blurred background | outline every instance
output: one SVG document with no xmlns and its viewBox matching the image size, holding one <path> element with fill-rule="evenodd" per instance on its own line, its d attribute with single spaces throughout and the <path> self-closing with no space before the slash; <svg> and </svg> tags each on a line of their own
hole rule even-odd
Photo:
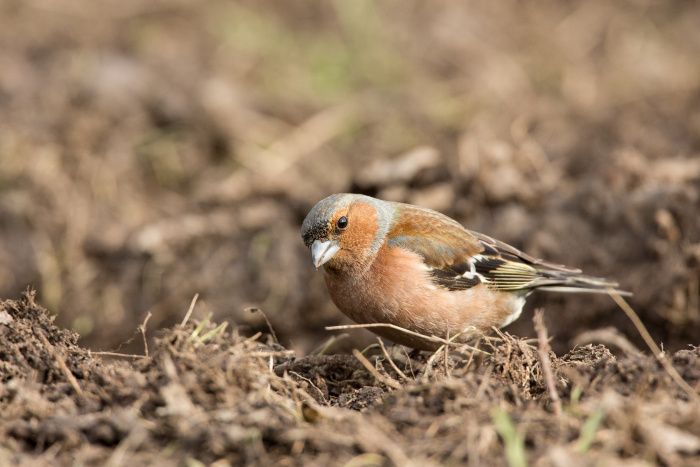
<svg viewBox="0 0 700 467">
<path fill-rule="evenodd" d="M 36 287 L 39 302 L 57 315 L 56 323 L 79 331 L 83 344 L 99 350 L 123 349 L 150 310 L 149 335 L 182 320 L 195 293 L 201 294 L 193 316 L 232 321 L 244 335 L 268 329 L 262 316 L 246 309 L 257 306 L 266 313 L 282 344 L 306 354 L 333 335 L 323 326 L 350 323 L 333 305 L 299 235 L 300 223 L 314 203 L 334 192 L 357 192 L 441 210 L 472 229 L 492 235 L 532 254 L 616 280 L 635 295 L 630 301 L 656 339 L 669 350 L 699 343 L 700 332 L 700 3 L 647 0 L 538 1 L 267 1 L 3 0 L 0 4 L 0 299 L 15 299 L 28 287 Z M 507 331 L 532 336 L 532 309 L 542 306 L 557 353 L 587 340 L 585 332 L 617 333 L 639 345 L 638 334 L 608 296 L 533 294 L 525 314 Z M 338 351 L 375 342 L 369 332 L 359 330 L 333 348 Z M 140 337 L 129 345 L 142 352 Z"/>
</svg>

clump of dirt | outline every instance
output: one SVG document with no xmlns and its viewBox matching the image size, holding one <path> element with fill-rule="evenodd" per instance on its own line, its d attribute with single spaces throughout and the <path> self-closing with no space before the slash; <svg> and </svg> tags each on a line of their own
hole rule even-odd
<svg viewBox="0 0 700 467">
<path fill-rule="evenodd" d="M 197 461 L 219 465 L 316 465 L 339 464 L 434 465 L 469 462 L 474 465 L 503 465 L 512 455 L 540 465 L 577 465 L 636 458 L 675 465 L 691 462 L 700 451 L 700 403 L 678 387 L 655 358 L 637 353 L 617 358 L 602 345 L 579 347 L 561 357 L 550 355 L 557 391 L 563 402 L 563 411 L 555 414 L 546 389 L 536 349 L 529 342 L 504 334 L 473 347 L 462 347 L 435 354 L 407 355 L 393 348 L 373 356 L 315 355 L 298 358 L 265 335 L 243 336 L 205 320 L 158 331 L 155 347 L 146 355 L 106 360 L 77 345 L 77 333 L 59 328 L 28 291 L 19 301 L 3 301 L 0 310 L 0 464 L 139 465 Z M 694 346 L 667 357 L 692 388 L 700 382 L 700 357 Z"/>
<path fill-rule="evenodd" d="M 79 336 L 76 332 L 59 328 L 53 325 L 54 317 L 34 303 L 34 291 L 25 293 L 19 302 L 10 300 L 3 302 L 0 314 L 0 340 L 3 344 L 0 348 L 0 358 L 3 363 L 0 381 L 5 382 L 15 378 L 35 375 L 34 379 L 43 384 L 54 383 L 62 379 L 62 369 L 56 362 L 54 356 L 55 348 L 63 349 L 64 361 L 70 371 L 80 378 L 87 380 L 94 371 L 96 362 L 88 356 L 89 352 L 77 346 Z"/>
<path fill-rule="evenodd" d="M 215 333 L 205 338 L 207 332 L 216 329 L 208 322 L 195 334 L 195 323 L 164 331 L 157 341 L 153 354 L 130 363 L 107 362 L 76 346 L 77 334 L 56 328 L 44 310 L 34 303 L 32 294 L 26 294 L 20 302 L 3 302 L 4 311 L 12 318 L 0 327 L 3 337 L 0 353 L 11 371 L 3 371 L 2 430 L 8 442 L 4 453 L 10 461 L 23 462 L 41 452 L 38 460 L 52 461 L 53 456 L 63 464 L 72 459 L 95 465 L 114 459 L 126 450 L 142 462 L 163 457 L 162 450 L 173 443 L 178 456 L 186 455 L 209 461 L 225 457 L 237 462 L 261 456 L 255 454 L 262 446 L 277 444 L 281 435 L 294 420 L 294 413 L 279 402 L 291 391 L 291 381 L 276 377 L 269 369 L 269 362 L 284 358 L 285 353 L 271 346 L 233 334 Z M 42 343 L 41 334 L 53 337 L 49 348 Z M 71 378 L 77 382 L 77 388 L 70 385 Z"/>
</svg>

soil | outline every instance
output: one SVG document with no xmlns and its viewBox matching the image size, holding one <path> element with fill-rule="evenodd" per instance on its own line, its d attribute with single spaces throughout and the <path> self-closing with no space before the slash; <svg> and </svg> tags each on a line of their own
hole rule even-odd
<svg viewBox="0 0 700 467">
<path fill-rule="evenodd" d="M 474 347 L 461 347 L 426 358 L 410 359 L 405 355 L 392 355 L 392 349 L 364 359 L 374 371 L 370 372 L 354 355 L 313 355 L 298 358 L 266 336 L 243 337 L 220 329 L 208 321 L 161 330 L 148 356 L 131 356 L 107 361 L 77 344 L 77 333 L 56 327 L 48 313 L 34 302 L 34 294 L 26 293 L 20 301 L 2 302 L 0 333 L 0 357 L 3 363 L 0 402 L 0 459 L 4 465 L 166 465 L 170 464 L 261 465 L 500 465 L 528 461 L 543 465 L 614 464 L 634 458 L 671 465 L 696 464 L 700 446 L 700 405 L 676 384 L 656 358 L 636 353 L 618 359 L 602 345 L 580 347 L 559 358 L 550 355 L 556 391 L 564 409 L 557 413 L 546 388 L 536 349 L 526 341 L 505 334 Z M 700 358 L 696 347 L 666 357 L 693 388 L 700 384 Z"/>
<path fill-rule="evenodd" d="M 697 391 L 700 327 L 700 5 L 695 2 L 421 2 L 223 1 L 183 2 L 8 0 L 0 3 L 0 298 L 0 464 L 141 465 L 150 464 L 415 465 L 592 465 L 700 465 Z M 521 318 L 498 335 L 442 354 L 410 354 L 400 348 L 368 349 L 364 360 L 351 352 L 378 343 L 366 330 L 328 331 L 327 326 L 350 323 L 333 305 L 298 233 L 303 218 L 317 201 L 334 192 L 357 192 L 436 209 L 479 231 L 540 257 L 612 279 L 635 295 L 628 300 L 664 354 L 657 360 L 632 322 L 609 297 L 535 293 Z M 552 379 L 544 378 L 531 316 L 543 308 L 551 346 Z M 670 362 L 690 388 L 683 388 L 665 366 Z M 561 399 L 561 412 L 547 387 L 548 381 Z M 196 293 L 191 316 L 181 324 Z"/>
</svg>

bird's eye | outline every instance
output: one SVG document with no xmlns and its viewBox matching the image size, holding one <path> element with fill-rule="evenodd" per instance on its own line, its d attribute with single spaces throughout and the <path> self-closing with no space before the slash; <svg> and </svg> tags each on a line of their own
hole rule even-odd
<svg viewBox="0 0 700 467">
<path fill-rule="evenodd" d="M 342 216 L 342 217 L 338 219 L 337 224 L 338 229 L 340 229 L 342 230 L 346 228 L 348 224 L 348 220 L 346 216 Z"/>
</svg>

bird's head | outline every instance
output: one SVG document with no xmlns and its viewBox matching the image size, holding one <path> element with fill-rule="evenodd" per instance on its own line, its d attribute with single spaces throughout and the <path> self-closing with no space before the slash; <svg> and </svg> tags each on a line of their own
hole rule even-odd
<svg viewBox="0 0 700 467">
<path fill-rule="evenodd" d="M 378 250 L 389 228 L 390 221 L 393 217 L 391 204 L 368 196 L 353 194 L 334 194 L 316 204 L 309 213 L 302 224 L 301 235 L 306 246 L 311 249 L 312 259 L 316 268 L 324 265 L 336 269 L 347 267 L 359 267 Z"/>
</svg>

